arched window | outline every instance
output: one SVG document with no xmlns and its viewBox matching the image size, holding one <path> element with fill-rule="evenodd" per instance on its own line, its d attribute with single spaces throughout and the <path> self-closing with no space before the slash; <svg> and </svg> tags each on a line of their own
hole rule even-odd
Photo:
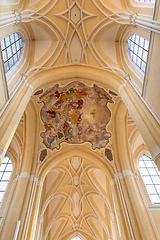
<svg viewBox="0 0 160 240">
<path fill-rule="evenodd" d="M 155 0 L 136 0 L 140 2 L 151 3 L 155 3 Z"/>
<path fill-rule="evenodd" d="M 2 162 L 0 168 L 0 204 L 1 204 L 5 191 L 6 191 L 7 185 L 9 181 L 12 171 L 12 163 L 10 159 L 8 158 L 10 157 L 5 156 L 5 157 Z"/>
<path fill-rule="evenodd" d="M 146 66 L 147 57 L 148 51 L 149 41 L 146 39 L 136 34 L 132 34 L 134 35 L 130 36 L 127 42 L 128 47 L 129 55 L 132 61 L 141 71 L 144 74 Z"/>
<path fill-rule="evenodd" d="M 6 74 L 16 63 L 17 63 L 20 58 L 22 52 L 23 46 L 23 42 L 22 37 L 16 32 L 9 35 L 1 40 L 1 46 L 3 58 L 4 66 Z"/>
<path fill-rule="evenodd" d="M 160 172 L 157 167 L 155 163 L 154 164 L 154 160 L 146 155 L 144 155 L 140 158 L 139 163 L 139 169 L 145 184 L 151 199 L 152 203 L 160 203 Z"/>
<path fill-rule="evenodd" d="M 79 237 L 77 236 L 72 239 L 70 240 L 83 240 Z"/>
</svg>

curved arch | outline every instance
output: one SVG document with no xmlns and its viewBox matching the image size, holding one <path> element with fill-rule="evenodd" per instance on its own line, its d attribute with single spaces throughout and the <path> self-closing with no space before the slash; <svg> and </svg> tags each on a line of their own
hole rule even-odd
<svg viewBox="0 0 160 240">
<path fill-rule="evenodd" d="M 118 92 L 119 91 L 122 98 L 132 115 L 133 116 L 137 111 L 138 120 L 140 117 L 141 121 L 134 119 L 138 127 L 140 123 L 149 127 L 152 119 L 152 126 L 155 122 L 153 130 L 155 134 L 151 136 L 149 129 L 143 133 L 144 138 L 149 148 L 152 139 L 151 151 L 156 146 L 159 141 L 159 128 L 158 124 L 147 108 L 144 104 L 137 95 L 137 93 L 131 88 L 130 84 L 123 85 L 123 78 L 118 74 L 111 71 L 99 68 L 96 68 L 89 66 L 77 64 L 72 64 L 53 68 L 47 68 L 31 75 L 28 78 L 28 85 L 22 84 L 18 92 L 20 95 L 19 102 L 17 102 L 17 96 L 12 100 L 12 104 L 6 110 L 1 119 L 3 129 L 7 129 L 4 134 L 0 134 L 4 141 L 1 141 L 1 148 L 5 150 L 7 146 L 4 145 L 9 141 L 11 134 L 10 130 L 11 128 L 15 129 L 15 121 L 12 120 L 15 118 L 17 119 L 17 124 L 24 110 L 24 106 L 26 106 L 30 99 L 32 93 L 30 87 L 36 91 L 51 84 L 61 83 L 62 85 L 74 80 L 75 79 L 79 79 L 83 82 L 87 84 L 92 86 L 93 82 L 105 88 L 105 87 L 113 89 Z M 146 112 L 149 114 L 150 118 L 145 118 Z M 9 114 L 11 109 L 13 114 Z M 10 122 L 10 126 L 8 128 L 8 122 Z M 44 79 L 46 79 L 45 85 L 44 84 Z M 133 100 L 135 100 L 134 106 L 133 104 Z M 149 142 L 148 140 L 148 136 L 150 136 Z M 140 100 L 137 104 L 137 100 Z M 6 115 L 7 117 L 7 122 L 6 121 Z M 141 115 L 138 113 L 141 112 Z M 21 107 L 19 111 L 20 105 Z"/>
<path fill-rule="evenodd" d="M 68 144 L 64 144 L 63 143 L 63 148 L 62 146 L 61 151 L 57 151 L 53 154 L 55 155 L 50 155 L 41 166 L 39 170 L 39 179 L 42 181 L 44 181 L 44 179 L 48 172 L 55 166 L 59 163 L 67 159 L 74 157 L 74 156 L 89 160 L 91 162 L 97 164 L 100 169 L 104 171 L 104 169 L 109 179 L 112 179 L 114 175 L 114 173 L 111 165 L 109 161 L 106 161 L 102 155 L 101 157 L 98 153 L 91 151 L 83 146 L 79 145 L 74 145 L 68 146 Z M 53 160 L 54 158 L 54 162 Z"/>
<path fill-rule="evenodd" d="M 123 83 L 123 81 L 124 77 L 110 70 L 99 68 L 93 67 L 89 65 L 77 64 L 65 64 L 67 65 L 59 66 L 60 67 L 43 68 L 39 71 L 29 76 L 28 77 L 28 82 L 33 85 L 34 91 L 38 90 L 38 88 L 44 87 L 44 78 L 46 79 L 45 86 L 51 84 L 61 83 L 62 85 L 67 83 L 71 80 L 79 78 L 81 80 L 85 82 L 90 85 L 92 85 L 93 81 L 101 86 L 106 87 L 104 86 L 110 87 L 118 91 L 119 86 Z"/>
<path fill-rule="evenodd" d="M 76 233 L 76 236 L 71 236 L 71 239 L 69 240 L 82 240 L 84 238 L 80 238 Z"/>
<path fill-rule="evenodd" d="M 109 196 L 110 196 L 109 181 L 108 176 L 105 174 L 105 180 L 101 170 L 100 181 L 95 173 L 95 170 L 100 168 L 98 166 L 91 163 L 87 158 L 83 159 L 77 157 L 73 157 L 73 158 L 63 161 L 52 168 L 51 175 L 47 175 L 44 184 L 43 192 L 41 200 L 41 205 L 39 214 L 39 218 L 45 219 L 44 228 L 44 239 L 46 239 L 47 235 L 51 229 L 53 236 L 56 232 L 53 234 L 52 228 L 57 227 L 58 221 L 64 221 L 65 226 L 68 223 L 74 226 L 73 229 L 78 231 L 84 227 L 84 230 L 92 235 L 92 228 L 94 228 L 96 221 L 102 229 L 105 229 L 105 233 L 108 237 L 110 235 L 109 230 L 110 214 L 114 213 L 113 212 Z M 89 177 L 91 168 L 93 171 L 93 175 L 100 183 L 103 187 L 103 181 L 107 181 L 105 190 L 107 194 L 106 195 L 94 186 L 94 180 Z M 62 226 L 63 222 L 60 227 L 64 229 L 59 237 L 61 239 L 65 235 L 69 233 L 68 228 Z M 64 170 L 65 172 L 61 179 L 61 175 L 54 173 L 54 169 L 59 171 Z M 85 224 L 88 220 L 86 219 L 91 219 L 91 222 L 87 223 L 90 229 L 89 232 Z M 79 184 L 76 183 L 75 177 L 77 175 Z M 88 205 L 89 211 L 85 211 Z M 99 204 L 102 206 L 99 209 Z M 103 168 L 104 174 L 106 172 Z M 96 232 L 97 235 L 101 233 Z M 52 186 L 54 189 L 52 192 Z M 46 217 L 47 211 L 48 213 Z"/>
</svg>

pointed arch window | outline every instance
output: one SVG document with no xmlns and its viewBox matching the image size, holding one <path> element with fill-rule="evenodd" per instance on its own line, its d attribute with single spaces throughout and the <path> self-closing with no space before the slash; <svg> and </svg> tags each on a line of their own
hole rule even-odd
<svg viewBox="0 0 160 240">
<path fill-rule="evenodd" d="M 151 3 L 155 3 L 155 0 L 137 0 L 138 2 Z"/>
<path fill-rule="evenodd" d="M 5 156 L 5 157 L 2 162 L 0 168 L 0 205 L 2 201 L 2 200 L 6 190 L 10 177 L 12 173 L 12 163 L 8 156 Z"/>
<path fill-rule="evenodd" d="M 6 74 L 19 60 L 22 52 L 23 46 L 23 40 L 21 36 L 16 32 L 9 35 L 1 40 L 1 46 L 3 58 L 4 66 Z"/>
<path fill-rule="evenodd" d="M 127 42 L 129 55 L 133 63 L 141 70 L 142 74 L 144 74 L 146 66 L 147 57 L 148 53 L 149 41 L 146 39 L 136 34 L 132 34 L 134 35 L 130 36 Z"/>
<path fill-rule="evenodd" d="M 75 237 L 70 240 L 83 240 L 78 236 Z"/>
<path fill-rule="evenodd" d="M 160 172 L 157 167 L 153 159 L 147 156 L 148 155 L 144 155 L 140 158 L 139 163 L 139 168 L 140 172 L 145 184 L 152 202 L 153 203 L 160 203 Z"/>
</svg>

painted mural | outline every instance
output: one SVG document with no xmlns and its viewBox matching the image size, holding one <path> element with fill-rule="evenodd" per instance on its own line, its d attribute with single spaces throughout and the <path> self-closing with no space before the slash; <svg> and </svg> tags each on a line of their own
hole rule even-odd
<svg viewBox="0 0 160 240">
<path fill-rule="evenodd" d="M 93 149 L 105 147 L 111 137 L 111 133 L 106 131 L 106 126 L 110 120 L 111 116 L 111 112 L 106 104 L 110 103 L 114 103 L 111 96 L 102 88 L 95 85 L 93 87 L 89 87 L 79 82 L 73 82 L 64 87 L 60 87 L 57 85 L 43 93 L 40 97 L 39 103 L 43 103 L 44 105 L 41 110 L 40 114 L 46 131 L 41 133 L 41 136 L 46 147 L 52 149 L 56 148 L 59 149 L 60 143 L 65 142 L 69 143 L 78 144 L 86 142 L 90 142 Z"/>
</svg>

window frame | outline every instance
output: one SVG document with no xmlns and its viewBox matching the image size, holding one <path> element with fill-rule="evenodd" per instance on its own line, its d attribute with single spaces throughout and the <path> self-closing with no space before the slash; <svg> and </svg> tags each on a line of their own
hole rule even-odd
<svg viewBox="0 0 160 240">
<path fill-rule="evenodd" d="M 147 3 L 151 4 L 155 4 L 155 0 L 134 0 L 138 3 L 140 3 L 149 4 Z"/>
<path fill-rule="evenodd" d="M 144 81 L 144 76 L 139 69 L 132 61 L 129 55 L 127 43 L 128 39 L 131 35 L 135 34 L 139 35 L 148 40 L 150 39 L 150 32 L 148 32 L 142 29 L 134 28 L 131 26 L 127 26 L 127 27 L 124 31 L 121 42 L 120 51 L 121 49 L 121 58 L 122 64 L 124 68 L 124 71 L 130 75 L 131 77 L 131 82 L 133 86 L 138 92 L 141 95 L 143 87 Z"/>
<path fill-rule="evenodd" d="M 18 32 L 14 32 L 1 39 L 1 49 L 3 57 L 4 68 L 6 68 L 5 67 L 6 62 L 9 68 L 6 71 L 5 69 L 5 74 L 6 74 L 20 61 L 23 50 L 23 38 Z M 10 61 L 14 62 L 10 65 Z M 8 55 L 10 51 L 10 56 L 8 56 Z M 5 60 L 4 56 L 6 56 L 6 58 Z M 16 59 L 13 58 L 17 57 L 16 58 Z M 14 45 L 14 49 L 13 47 Z"/>
<path fill-rule="evenodd" d="M 15 32 L 19 34 L 22 37 L 23 41 L 23 49 L 20 57 L 17 63 L 16 63 L 6 74 L 4 70 L 5 77 L 6 75 L 6 80 L 8 87 L 8 91 L 10 94 L 10 91 L 16 85 L 17 80 L 17 78 L 15 83 L 14 79 L 16 76 L 16 75 L 20 73 L 20 75 L 28 69 L 28 62 L 26 63 L 26 61 L 30 55 L 29 56 L 31 46 L 30 45 L 30 40 L 29 42 L 30 37 L 26 31 L 24 30 L 26 29 L 18 28 L 13 32 L 12 30 L 12 32 L 8 31 L 8 32 L 1 36 L 0 40 Z M 26 64 L 26 67 L 21 71 L 21 70 L 25 65 Z M 10 86 L 11 84 L 11 88 Z"/>
<path fill-rule="evenodd" d="M 80 238 L 77 234 L 75 237 L 71 238 L 71 240 L 83 240 L 84 239 Z M 77 239 L 77 238 L 78 238 L 79 239 Z"/>
<path fill-rule="evenodd" d="M 0 206 L 1 206 L 5 196 L 9 183 L 10 182 L 13 171 L 13 167 L 14 169 L 13 165 L 12 160 L 6 155 L 3 160 L 1 164 L 0 169 L 1 170 L 0 173 L 2 173 L 2 175 L 0 177 L 0 183 L 5 182 L 7 183 L 5 188 L 4 190 L 0 190 L 0 194 L 2 191 L 2 194 L 3 192 L 2 197 L 0 201 Z M 5 173 L 8 173 L 6 172 L 10 173 L 9 178 L 7 180 L 5 179 L 4 178 Z M 12 171 L 6 171 L 6 170 L 9 165 L 11 165 L 12 169 Z M 5 158 L 8 158 L 8 162 L 6 163 L 3 162 Z M 3 171 L 1 168 L 2 168 L 2 167 L 3 164 L 5 166 Z"/>
<path fill-rule="evenodd" d="M 154 3 L 152 2 L 141 2 L 137 0 L 129 0 L 129 1 L 133 7 L 144 8 L 149 8 L 153 9 L 155 5 L 155 1 Z"/>
<path fill-rule="evenodd" d="M 85 240 L 87 239 L 83 236 L 81 236 L 83 235 L 78 232 L 75 233 L 69 237 L 69 240 L 74 240 L 75 237 L 79 237 L 80 239 L 81 240 Z M 79 239 L 78 238 L 78 240 L 79 240 Z"/>
<path fill-rule="evenodd" d="M 130 37 L 127 38 L 127 44 L 129 59 L 130 57 L 131 62 L 135 68 L 139 70 L 137 71 L 140 71 L 141 75 L 143 75 L 143 79 L 144 78 L 147 62 L 148 54 L 149 44 L 149 40 L 140 35 L 136 33 L 133 34 L 128 36 Z M 131 56 L 131 51 L 133 54 L 133 55 L 137 57 L 136 60 L 139 58 L 141 63 L 140 66 L 135 62 Z M 147 53 L 146 61 L 144 60 L 143 59 L 144 52 L 148 52 Z M 145 41 L 148 41 L 148 49 L 145 49 L 145 45 L 144 47 Z M 145 65 L 145 70 L 144 70 L 140 67 L 144 61 Z M 132 43 L 133 46 L 133 51 L 132 51 L 131 46 L 130 46 L 129 46 L 129 41 L 130 41 L 130 45 L 131 45 L 132 42 L 133 44 Z M 132 38 L 135 34 L 135 40 L 133 41 L 129 38 Z M 142 56 L 139 55 L 140 49 L 142 49 Z M 141 38 L 143 42 L 143 46 L 140 45 L 141 40 Z M 137 45 L 137 54 L 134 50 Z M 138 43 L 136 43 L 136 38 L 139 38 Z"/>
<path fill-rule="evenodd" d="M 152 194 L 151 194 L 147 188 L 147 185 L 153 185 L 155 187 L 156 185 L 160 185 L 160 183 L 158 184 L 157 184 L 154 182 L 153 181 L 152 176 L 156 176 L 157 178 L 158 174 L 156 175 L 152 175 L 150 174 L 148 168 L 150 167 L 146 167 L 148 174 L 147 176 L 146 174 L 146 178 L 148 176 L 152 182 L 152 184 L 146 184 L 144 178 L 144 177 L 141 172 L 139 166 L 139 162 L 142 157 L 145 156 L 150 159 L 150 160 L 154 162 L 150 168 L 152 168 L 156 169 L 156 173 L 157 172 L 157 168 L 158 168 L 155 163 L 151 156 L 149 155 L 151 154 L 144 153 L 140 155 L 138 159 L 138 167 L 139 173 L 143 181 L 143 183 L 147 192 L 149 198 L 153 206 L 154 205 L 159 205 L 160 203 L 160 192 L 157 193 L 159 194 L 154 194 L 159 196 L 159 202 L 154 202 L 151 197 L 151 195 L 154 195 Z M 160 172 L 159 174 L 159 180 L 160 178 Z M 141 160 L 144 161 L 146 160 Z M 146 164 L 144 165 L 146 166 Z"/>
</svg>

